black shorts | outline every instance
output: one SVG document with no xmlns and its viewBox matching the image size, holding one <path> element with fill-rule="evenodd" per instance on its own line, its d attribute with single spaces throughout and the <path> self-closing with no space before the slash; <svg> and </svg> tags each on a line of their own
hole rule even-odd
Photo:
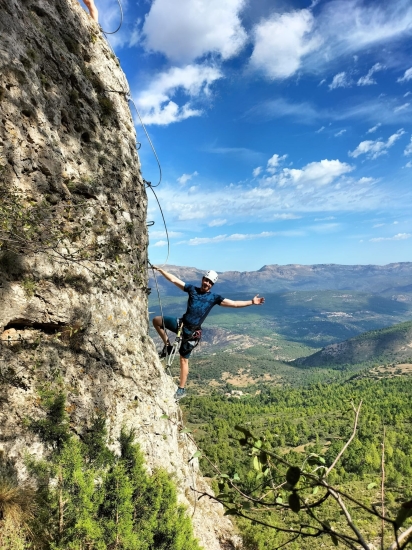
<svg viewBox="0 0 412 550">
<path fill-rule="evenodd" d="M 182 341 L 180 346 L 179 353 L 182 357 L 186 359 L 190 357 L 191 353 L 197 344 L 198 340 L 192 338 L 193 332 L 185 327 L 183 327 L 182 336 Z M 164 323 L 164 327 L 172 332 L 177 333 L 178 329 L 179 319 L 174 317 L 168 316 L 163 316 Z"/>
</svg>

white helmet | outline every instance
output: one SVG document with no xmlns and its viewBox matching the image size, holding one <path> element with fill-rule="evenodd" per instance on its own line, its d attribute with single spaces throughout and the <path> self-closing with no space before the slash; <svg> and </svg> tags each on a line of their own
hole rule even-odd
<svg viewBox="0 0 412 550">
<path fill-rule="evenodd" d="M 213 270 L 209 270 L 202 276 L 208 279 L 214 284 L 215 284 L 218 279 L 218 274 Z"/>
</svg>

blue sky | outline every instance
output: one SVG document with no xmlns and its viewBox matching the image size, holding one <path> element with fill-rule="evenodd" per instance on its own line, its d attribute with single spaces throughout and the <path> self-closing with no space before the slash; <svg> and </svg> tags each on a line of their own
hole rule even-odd
<svg viewBox="0 0 412 550">
<path fill-rule="evenodd" d="M 169 263 L 221 270 L 255 270 L 266 264 L 311 263 L 380 264 L 411 260 L 412 230 L 411 208 L 412 146 L 412 5 L 410 0 L 373 1 L 347 0 L 303 1 L 245 0 L 122 0 L 125 17 L 121 30 L 110 38 L 128 79 L 132 93 L 160 159 L 164 178 L 156 191 L 165 215 L 170 237 Z M 156 222 L 150 230 L 150 262 L 162 265 L 168 252 L 158 206 L 150 194 L 148 219 Z M 136 120 L 143 177 L 157 184 L 158 174 L 156 160 Z M 116 28 L 120 12 L 116 0 L 97 0 L 102 28 L 109 30 Z"/>
</svg>

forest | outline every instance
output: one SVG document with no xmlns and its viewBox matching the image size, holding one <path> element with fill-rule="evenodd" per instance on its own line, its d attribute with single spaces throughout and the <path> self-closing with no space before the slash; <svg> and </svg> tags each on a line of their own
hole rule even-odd
<svg viewBox="0 0 412 550">
<path fill-rule="evenodd" d="M 353 421 L 353 406 L 362 403 L 356 436 L 329 475 L 329 482 L 357 498 L 362 503 L 385 508 L 389 516 L 395 517 L 400 504 L 412 499 L 412 378 L 404 376 L 377 379 L 363 377 L 327 384 L 318 383 L 299 388 L 285 388 L 267 387 L 258 394 L 240 399 L 228 399 L 220 395 L 191 397 L 184 405 L 186 421 L 202 453 L 201 466 L 205 474 L 215 480 L 215 490 L 220 492 L 218 472 L 238 481 L 236 485 L 246 494 L 255 495 L 261 485 L 260 472 L 253 465 L 253 453 L 243 451 L 238 441 L 239 433 L 235 427 L 240 425 L 264 442 L 265 447 L 285 458 L 291 464 L 301 468 L 308 456 L 317 456 L 326 467 L 330 466 L 351 434 Z M 288 536 L 253 522 L 238 518 L 237 523 L 244 538 L 247 549 L 278 548 L 288 540 Z M 380 545 L 380 520 L 367 514 L 358 506 L 353 506 L 352 513 L 364 530 L 368 540 Z M 276 523 L 281 517 L 287 527 L 294 527 L 299 523 L 296 513 L 281 511 L 265 511 L 267 523 Z M 336 525 L 345 526 L 340 509 L 325 504 L 320 508 L 319 515 Z M 289 549 L 319 548 L 320 541 L 316 538 L 290 542 Z M 385 479 L 383 504 L 380 497 L 382 473 L 382 443 L 384 447 Z M 335 542 L 322 539 L 323 548 L 335 548 Z M 287 501 L 287 492 L 280 489 L 276 497 Z M 388 542 L 392 533 L 389 526 L 386 533 Z"/>
</svg>

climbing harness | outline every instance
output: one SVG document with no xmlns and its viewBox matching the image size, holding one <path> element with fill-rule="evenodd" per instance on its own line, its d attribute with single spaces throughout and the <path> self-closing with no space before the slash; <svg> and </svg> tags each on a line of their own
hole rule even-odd
<svg viewBox="0 0 412 550">
<path fill-rule="evenodd" d="M 170 353 L 171 354 L 167 354 L 167 345 L 166 348 L 166 365 L 170 368 L 174 359 L 174 358 L 182 343 L 193 343 L 190 351 L 193 351 L 199 344 L 201 339 L 202 333 L 200 328 L 195 330 L 189 335 L 185 337 L 183 330 L 185 328 L 182 319 L 178 319 L 178 329 L 174 343 L 172 345 L 172 349 Z M 166 328 L 163 326 L 164 330 Z"/>
</svg>

